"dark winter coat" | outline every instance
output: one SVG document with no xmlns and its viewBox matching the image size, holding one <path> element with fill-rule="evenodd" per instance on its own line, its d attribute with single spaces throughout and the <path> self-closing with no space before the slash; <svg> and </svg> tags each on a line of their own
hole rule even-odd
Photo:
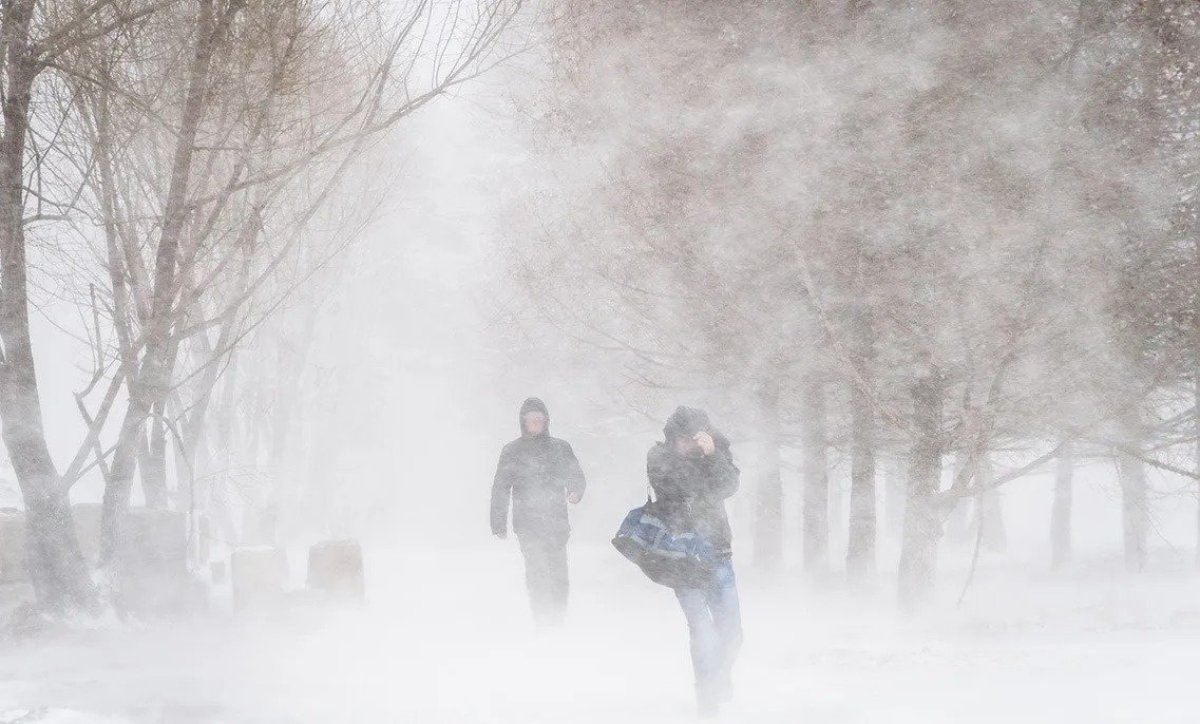
<svg viewBox="0 0 1200 724">
<path fill-rule="evenodd" d="M 549 414 L 543 402 L 531 397 L 522 406 L 520 415 L 521 437 L 503 447 L 492 487 L 490 514 L 492 533 L 499 535 L 506 533 L 510 498 L 512 502 L 512 526 L 515 533 L 522 538 L 533 537 L 552 542 L 565 543 L 569 535 L 566 494 L 583 495 L 586 485 L 583 473 L 571 447 L 568 442 L 549 436 Z M 524 414 L 531 411 L 539 411 L 547 415 L 547 424 L 542 434 L 534 436 L 527 433 L 524 426 Z"/>
<path fill-rule="evenodd" d="M 729 439 L 710 427 L 707 415 L 703 411 L 680 406 L 670 418 L 664 430 L 664 442 L 657 443 L 647 452 L 647 478 L 655 494 L 654 510 L 675 530 L 692 530 L 704 535 L 715 548 L 727 556 L 731 555 L 732 536 L 724 501 L 738 491 L 740 471 L 733 462 Z M 673 438 L 679 435 L 690 437 L 700 431 L 707 431 L 714 440 L 715 450 L 709 455 L 682 456 L 675 452 Z"/>
</svg>

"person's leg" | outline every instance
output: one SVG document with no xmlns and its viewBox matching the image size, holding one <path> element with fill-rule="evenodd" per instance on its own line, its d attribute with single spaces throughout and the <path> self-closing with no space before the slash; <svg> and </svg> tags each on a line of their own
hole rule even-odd
<svg viewBox="0 0 1200 724">
<path fill-rule="evenodd" d="M 550 574 L 549 556 L 545 542 L 534 536 L 519 537 L 520 546 L 525 562 L 526 584 L 533 618 L 537 624 L 546 623 L 551 606 L 548 590 Z"/>
<path fill-rule="evenodd" d="M 742 643 L 743 635 L 740 611 L 740 604 L 732 562 L 728 562 L 715 573 L 713 581 L 706 593 L 706 601 L 712 615 L 716 637 L 717 661 L 715 676 L 719 700 L 728 700 L 732 695 L 732 669 Z"/>
<path fill-rule="evenodd" d="M 549 618 L 556 623 L 561 623 L 565 615 L 569 597 L 569 577 L 566 544 L 549 545 L 546 552 L 547 576 L 547 601 L 549 609 Z"/>
<path fill-rule="evenodd" d="M 709 606 L 707 592 L 702 589 L 676 589 L 676 594 L 687 621 L 697 700 L 703 714 L 715 710 L 719 692 L 714 686 L 714 679 L 720 667 L 718 643 L 718 635 Z"/>
</svg>

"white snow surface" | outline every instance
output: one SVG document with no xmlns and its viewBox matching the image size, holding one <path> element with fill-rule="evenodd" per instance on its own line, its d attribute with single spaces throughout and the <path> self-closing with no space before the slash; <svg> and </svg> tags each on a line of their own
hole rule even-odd
<svg viewBox="0 0 1200 724">
<path fill-rule="evenodd" d="M 199 619 L 77 626 L 47 638 L 5 644 L 0 650 L 0 721 L 51 724 L 153 722 L 211 723 L 374 722 L 529 724 L 686 722 L 695 720 L 684 621 L 669 590 L 652 585 L 609 548 L 572 546 L 572 603 L 568 621 L 560 630 L 540 631 L 532 627 L 525 602 L 520 557 L 514 541 L 478 549 L 368 549 L 368 600 L 365 605 L 235 616 L 219 608 Z M 1200 649 L 1200 580 L 1191 573 L 1124 575 L 1116 563 L 1094 563 L 1055 577 L 1039 567 L 985 562 L 961 607 L 955 607 L 964 572 L 943 572 L 943 585 L 929 611 L 914 619 L 897 614 L 887 574 L 876 592 L 850 594 L 835 583 L 820 593 L 810 587 L 770 583 L 743 564 L 740 583 L 746 641 L 736 672 L 737 695 L 719 719 L 732 722 L 878 722 L 882 723 L 1047 722 L 1195 722 L 1194 662 Z"/>
</svg>

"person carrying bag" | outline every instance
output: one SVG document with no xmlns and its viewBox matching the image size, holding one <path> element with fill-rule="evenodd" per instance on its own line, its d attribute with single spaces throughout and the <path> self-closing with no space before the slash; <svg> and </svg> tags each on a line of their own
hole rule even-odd
<svg viewBox="0 0 1200 724">
<path fill-rule="evenodd" d="M 742 640 L 740 607 L 732 561 L 732 537 L 724 502 L 738 490 L 740 472 L 734 464 L 728 439 L 713 429 L 705 411 L 681 406 L 671 415 L 664 428 L 664 442 L 656 443 L 647 454 L 648 483 L 653 492 L 645 505 L 628 513 L 612 543 L 621 553 L 638 565 L 651 580 L 674 589 L 688 624 L 698 706 L 702 715 L 716 714 L 718 706 L 732 697 L 732 667 Z"/>
</svg>

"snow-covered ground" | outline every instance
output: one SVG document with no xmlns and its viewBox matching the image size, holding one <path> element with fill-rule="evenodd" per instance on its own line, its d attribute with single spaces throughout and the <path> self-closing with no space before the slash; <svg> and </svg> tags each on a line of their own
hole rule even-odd
<svg viewBox="0 0 1200 724">
<path fill-rule="evenodd" d="M 200 621 L 81 625 L 48 639 L 5 644 L 0 653 L 0 722 L 221 722 L 461 722 L 534 724 L 680 722 L 694 719 L 684 625 L 670 592 L 645 582 L 609 549 L 573 548 L 573 597 L 569 623 L 560 631 L 535 631 L 528 620 L 515 544 L 476 550 L 398 549 L 368 552 L 368 604 L 329 612 L 298 608 L 287 613 L 237 618 L 218 611 Z M 984 567 L 961 608 L 954 607 L 962 574 L 947 573 L 937 606 L 915 621 L 896 615 L 888 587 L 866 596 L 766 584 L 744 571 L 741 584 L 747 639 L 737 671 L 737 697 L 722 719 L 739 722 L 1022 722 L 1195 722 L 1194 662 L 1200 649 L 1200 579 L 1189 573 L 1126 578 L 1107 564 L 1094 564 L 1060 577 Z"/>
</svg>

